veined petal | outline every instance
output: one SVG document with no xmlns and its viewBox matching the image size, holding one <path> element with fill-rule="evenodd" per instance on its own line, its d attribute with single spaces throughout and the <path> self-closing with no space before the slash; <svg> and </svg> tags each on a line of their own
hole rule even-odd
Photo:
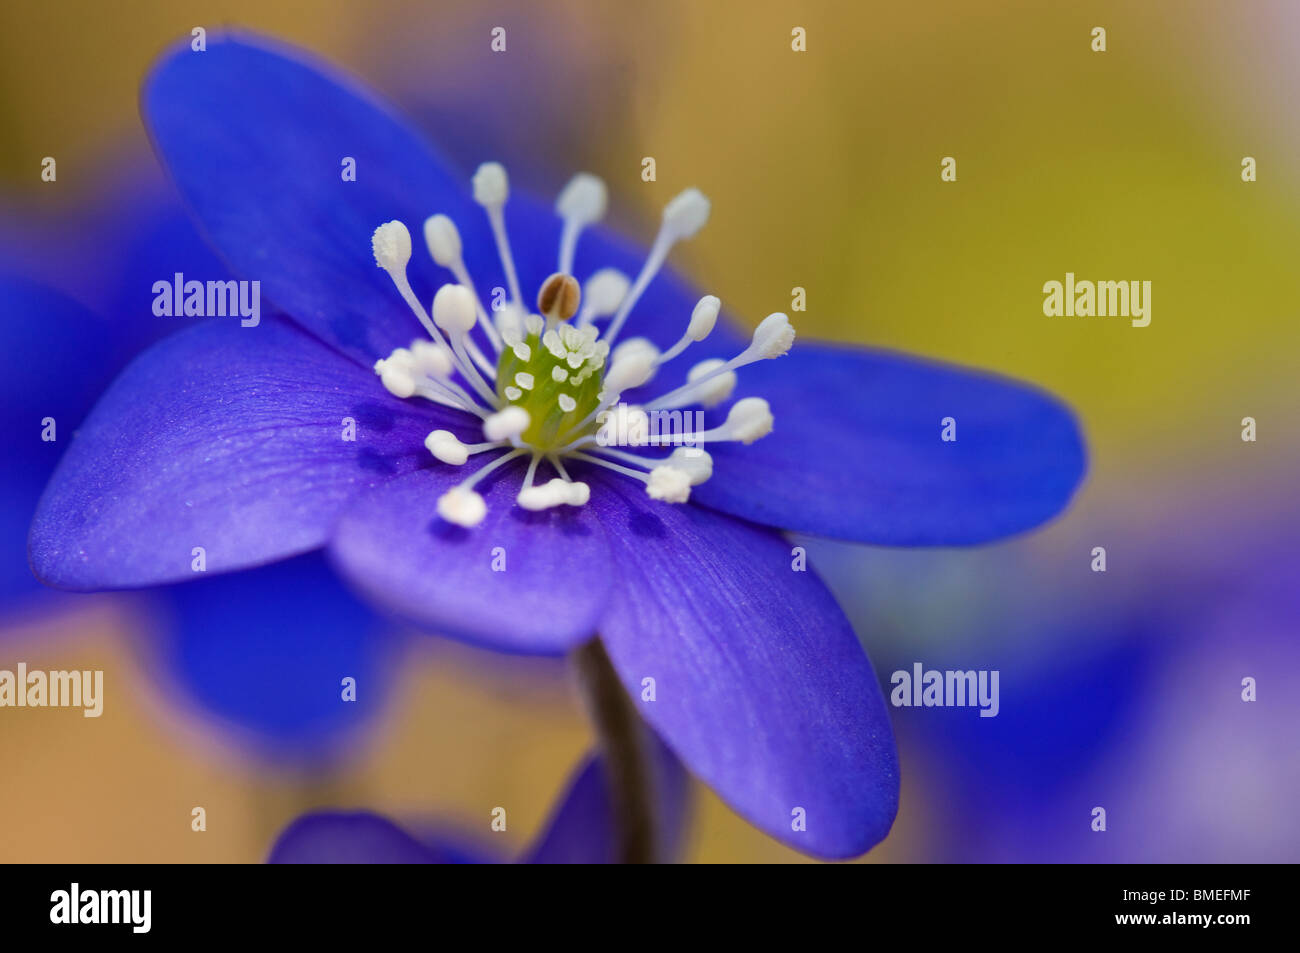
<svg viewBox="0 0 1300 953">
<path fill-rule="evenodd" d="M 302 815 L 283 831 L 270 851 L 267 862 L 271 864 L 432 864 L 493 863 L 497 860 L 479 852 L 440 839 L 422 842 L 385 817 L 369 812 L 336 812 L 330 811 Z"/>
<path fill-rule="evenodd" d="M 467 267 L 484 299 L 505 282 L 487 219 L 470 194 L 468 173 L 453 169 L 410 125 L 356 81 L 292 48 L 265 40 L 247 41 L 212 36 L 201 56 L 185 47 L 162 60 L 144 86 L 143 110 L 158 152 L 209 238 L 240 278 L 261 281 L 265 296 L 299 323 L 366 366 L 408 342 L 419 327 L 370 253 L 370 237 L 377 225 L 397 218 L 412 232 L 414 248 L 409 268 L 412 285 L 425 302 L 451 274 L 428 260 L 420 235 L 423 220 L 437 212 L 451 217 L 461 233 Z M 532 309 L 537 288 L 556 267 L 561 224 L 551 204 L 516 190 L 504 209 L 526 305 Z M 631 316 L 623 336 L 645 335 L 664 348 L 681 336 L 697 296 L 673 275 L 663 274 L 652 283 Z M 574 271 L 581 281 L 599 268 L 616 267 L 635 278 L 652 235 L 640 247 L 594 227 L 579 241 Z M 698 360 L 711 356 L 727 332 L 720 328 L 711 343 L 692 349 Z M 665 368 L 662 381 L 676 384 L 687 368 L 684 363 Z M 342 180 L 343 159 L 355 159 L 356 181 Z"/>
<path fill-rule="evenodd" d="M 886 836 L 897 809 L 899 779 L 897 755 L 883 697 L 870 664 L 842 612 L 815 573 L 794 571 L 790 546 L 776 534 L 697 507 L 651 504 L 630 482 L 601 480 L 603 492 L 592 496 L 609 540 L 619 581 L 600 623 L 600 633 L 615 667 L 642 714 L 689 769 L 753 824 L 796 849 L 821 857 L 851 857 L 866 851 Z M 655 701 L 641 701 L 645 678 L 654 678 Z"/>
<path fill-rule="evenodd" d="M 738 395 L 758 394 L 768 400 L 776 421 L 772 433 L 751 445 L 719 444 L 708 447 L 714 458 L 714 478 L 694 490 L 693 500 L 725 512 L 779 528 L 871 543 L 895 545 L 961 545 L 985 542 L 1028 530 L 1055 516 L 1068 504 L 1085 471 L 1085 453 L 1078 425 L 1068 408 L 1048 394 L 1024 384 L 982 373 L 879 351 L 798 343 L 787 356 L 742 370 Z M 943 440 L 948 417 L 956 440 Z"/>
<path fill-rule="evenodd" d="M 526 855 L 525 862 L 537 864 L 580 863 L 608 864 L 618 862 L 613 803 L 603 759 L 592 754 L 574 776 L 544 829 Z M 679 858 L 685 837 L 688 815 L 689 778 L 680 762 L 652 731 L 648 731 L 654 791 L 651 796 L 655 813 L 658 857 L 661 862 L 674 862 Z"/>
<path fill-rule="evenodd" d="M 321 547 L 346 499 L 426 461 L 422 437 L 434 428 L 463 426 L 462 414 L 401 402 L 377 386 L 375 376 L 281 319 L 265 318 L 256 329 L 216 320 L 190 328 L 158 343 L 134 361 L 107 391 L 70 444 L 39 504 L 28 541 L 33 571 L 50 586 L 81 590 L 136 587 L 195 578 L 199 547 L 206 572 L 245 568 Z M 355 440 L 348 440 L 349 419 L 355 423 Z"/>
<path fill-rule="evenodd" d="M 514 505 L 523 477 L 523 464 L 507 463 L 475 487 L 487 503 L 485 521 L 469 530 L 446 522 L 435 511 L 438 497 L 492 459 L 486 453 L 461 467 L 437 466 L 407 474 L 369 492 L 349 505 L 332 540 L 332 554 L 337 567 L 368 596 L 412 621 L 441 633 L 505 651 L 535 654 L 561 654 L 591 635 L 610 588 L 608 547 L 596 516 L 588 505 L 531 512 Z"/>
</svg>

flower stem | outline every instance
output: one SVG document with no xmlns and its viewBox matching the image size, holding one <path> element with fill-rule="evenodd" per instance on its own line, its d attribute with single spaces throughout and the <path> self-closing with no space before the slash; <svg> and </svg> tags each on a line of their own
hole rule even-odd
<svg viewBox="0 0 1300 953">
<path fill-rule="evenodd" d="M 655 808 L 653 796 L 647 730 L 613 668 L 603 644 L 597 637 L 574 651 L 572 658 L 599 741 L 611 797 L 618 859 L 624 863 L 653 863 L 657 861 Z"/>
</svg>

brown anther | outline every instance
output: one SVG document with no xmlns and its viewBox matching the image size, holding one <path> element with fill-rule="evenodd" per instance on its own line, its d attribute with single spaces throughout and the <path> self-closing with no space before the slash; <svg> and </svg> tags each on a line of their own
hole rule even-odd
<svg viewBox="0 0 1300 953">
<path fill-rule="evenodd" d="M 578 282 L 570 275 L 557 272 L 548 277 L 539 290 L 537 301 L 539 313 L 549 318 L 567 321 L 577 313 L 580 304 L 581 292 Z"/>
</svg>

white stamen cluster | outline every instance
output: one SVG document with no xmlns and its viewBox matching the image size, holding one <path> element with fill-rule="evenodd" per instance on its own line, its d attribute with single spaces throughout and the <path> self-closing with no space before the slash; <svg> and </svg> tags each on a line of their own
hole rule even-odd
<svg viewBox="0 0 1300 953">
<path fill-rule="evenodd" d="M 473 176 L 473 197 L 487 214 L 511 300 L 489 317 L 465 264 L 460 232 L 449 217 L 435 213 L 422 224 L 429 257 L 455 280 L 439 287 L 427 312 L 408 281 L 407 268 L 412 252 L 411 231 L 399 220 L 379 225 L 372 236 L 372 252 L 428 335 L 376 362 L 375 369 L 387 391 L 401 398 L 420 397 L 476 416 L 484 440 L 468 443 L 448 430 L 432 430 L 424 444 L 442 465 L 462 466 L 474 455 L 492 450 L 502 452 L 438 498 L 437 511 L 444 520 L 466 527 L 477 526 L 487 515 L 486 503 L 474 487 L 490 473 L 515 460 L 527 459 L 527 471 L 515 501 L 528 511 L 586 504 L 590 486 L 571 477 L 565 462 L 591 463 L 643 482 L 650 498 L 671 503 L 687 502 L 691 489 L 712 477 L 713 458 L 697 444 L 709 441 L 753 442 L 771 432 L 774 420 L 766 400 L 749 396 L 733 403 L 723 424 L 695 434 L 654 434 L 649 414 L 696 405 L 711 409 L 728 401 L 736 386 L 738 368 L 788 353 L 795 335 L 785 314 L 770 314 L 756 329 L 749 345 L 733 358 L 701 360 L 688 371 L 685 383 L 639 407 L 620 402 L 623 394 L 649 384 L 660 368 L 712 333 L 722 305 L 717 297 L 707 294 L 695 305 L 679 341 L 663 352 L 645 337 L 616 342 L 628 317 L 676 242 L 693 237 L 707 222 L 711 205 L 699 191 L 690 188 L 669 201 L 647 259 L 634 281 L 611 267 L 593 272 L 580 291 L 570 272 L 581 231 L 604 217 L 607 190 L 600 178 L 581 172 L 562 190 L 555 207 L 563 223 L 556 271 L 539 290 L 539 315 L 526 310 L 507 234 L 504 210 L 511 190 L 504 167 L 485 162 Z M 680 445 L 665 457 L 645 457 L 619 448 Z M 535 482 L 543 462 L 558 474 L 546 482 Z M 611 319 L 602 334 L 596 322 Z"/>
</svg>

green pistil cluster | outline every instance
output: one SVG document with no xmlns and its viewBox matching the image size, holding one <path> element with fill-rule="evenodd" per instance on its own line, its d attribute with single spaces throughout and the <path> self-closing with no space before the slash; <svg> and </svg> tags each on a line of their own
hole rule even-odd
<svg viewBox="0 0 1300 953">
<path fill-rule="evenodd" d="M 522 339 L 506 342 L 498 361 L 496 386 L 499 398 L 527 410 L 531 424 L 520 436 L 521 443 L 545 453 L 567 444 L 596 427 L 595 421 L 588 422 L 581 430 L 574 429 L 595 411 L 598 405 L 608 347 L 604 342 L 597 341 L 595 327 L 578 328 L 564 322 L 544 332 L 539 318 L 533 316 Z"/>
</svg>

